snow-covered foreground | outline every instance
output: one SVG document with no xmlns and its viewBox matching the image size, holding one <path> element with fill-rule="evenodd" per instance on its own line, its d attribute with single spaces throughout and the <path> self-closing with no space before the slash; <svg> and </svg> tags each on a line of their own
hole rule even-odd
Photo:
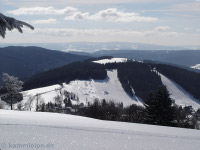
<svg viewBox="0 0 200 150">
<path fill-rule="evenodd" d="M 190 150 L 199 150 L 200 144 L 200 131 L 196 130 L 166 127 L 138 124 L 107 121 L 103 121 L 84 117 L 62 114 L 34 112 L 28 112 L 4 110 L 0 110 L 0 142 L 1 150 L 13 149 L 18 146 L 15 150 L 19 149 L 22 150 L 46 149 L 65 150 Z M 48 146 L 41 149 L 41 145 Z M 40 147 L 35 149 L 34 145 Z"/>
<path fill-rule="evenodd" d="M 116 102 L 123 102 L 124 106 L 127 106 L 133 104 L 143 105 L 141 101 L 136 96 L 134 97 L 130 97 L 124 90 L 117 76 L 117 70 L 108 70 L 107 73 L 108 77 L 104 80 L 76 80 L 72 81 L 68 84 L 64 84 L 63 88 L 62 88 L 61 93 L 65 91 L 71 92 L 77 95 L 78 95 L 80 102 L 84 103 L 84 104 L 89 101 L 92 102 L 96 98 L 100 99 L 112 100 Z M 46 103 L 50 102 L 50 101 L 54 102 L 54 97 L 58 95 L 60 95 L 60 90 L 61 86 L 59 85 L 54 85 L 48 87 L 40 88 L 27 91 L 23 92 L 24 97 L 24 101 L 23 99 L 22 103 L 28 110 L 29 104 L 28 106 L 30 97 L 39 94 L 41 95 L 41 100 L 42 100 Z M 36 106 L 36 100 L 31 104 L 32 106 L 32 110 L 35 110 Z"/>
<path fill-rule="evenodd" d="M 186 91 L 180 86 L 173 81 L 169 79 L 165 76 L 161 74 L 160 73 L 162 83 L 166 86 L 170 94 L 171 94 L 170 97 L 176 101 L 174 102 L 178 105 L 185 106 L 191 106 L 195 109 L 196 109 L 200 108 L 200 104 L 199 100 L 196 100 L 191 94 Z"/>
</svg>

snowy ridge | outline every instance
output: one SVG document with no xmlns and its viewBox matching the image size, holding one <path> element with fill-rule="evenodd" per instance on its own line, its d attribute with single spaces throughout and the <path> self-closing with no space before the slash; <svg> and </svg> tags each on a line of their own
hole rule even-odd
<svg viewBox="0 0 200 150">
<path fill-rule="evenodd" d="M 196 99 L 189 93 L 186 91 L 180 86 L 173 81 L 169 79 L 165 76 L 160 73 L 158 74 L 160 74 L 162 83 L 166 86 L 168 90 L 171 95 L 169 96 L 173 99 L 174 99 L 176 104 L 182 106 L 191 106 L 195 109 L 196 109 L 200 108 L 200 102 Z"/>
<path fill-rule="evenodd" d="M 101 64 L 112 63 L 119 63 L 126 62 L 129 60 L 126 58 L 113 58 L 109 59 L 105 59 L 94 61 L 92 62 Z"/>
<path fill-rule="evenodd" d="M 200 71 L 200 64 L 196 64 L 195 66 L 191 66 L 191 68 L 195 69 L 199 69 Z"/>
<path fill-rule="evenodd" d="M 95 98 L 97 98 L 101 100 L 104 99 L 108 100 L 112 100 L 117 103 L 119 103 L 123 102 L 123 106 L 128 106 L 132 104 L 135 104 L 143 106 L 143 104 L 139 97 L 133 96 L 135 97 L 130 97 L 124 90 L 117 76 L 117 70 L 107 70 L 107 73 L 108 77 L 104 80 L 76 80 L 72 81 L 68 84 L 63 84 L 62 90 L 60 85 L 55 85 L 47 87 L 35 89 L 23 92 L 24 98 L 25 99 L 21 102 L 27 111 L 29 106 L 30 100 L 31 95 L 32 97 L 38 94 L 41 95 L 41 99 L 44 103 L 53 102 L 54 102 L 54 97 L 61 94 L 60 93 L 60 88 L 62 93 L 65 91 L 71 92 L 77 95 L 78 95 L 80 102 L 85 104 L 88 102 L 93 102 Z M 32 110 L 35 110 L 36 106 L 36 96 L 32 104 Z"/>
<path fill-rule="evenodd" d="M 52 149 L 59 150 L 67 150 L 65 149 L 74 150 L 109 150 L 113 149 L 118 150 L 134 150 L 132 149 L 141 150 L 187 150 L 185 149 L 199 150 L 200 131 L 196 130 L 167 127 L 129 123 L 105 121 L 83 117 L 64 114 L 51 113 L 33 112 L 16 111 L 4 110 L 0 110 L 0 134 L 1 132 L 0 141 L 1 143 L 5 143 L 3 149 L 4 150 L 9 149 L 9 144 L 26 144 L 28 143 L 45 144 L 49 143 L 53 145 Z"/>
</svg>

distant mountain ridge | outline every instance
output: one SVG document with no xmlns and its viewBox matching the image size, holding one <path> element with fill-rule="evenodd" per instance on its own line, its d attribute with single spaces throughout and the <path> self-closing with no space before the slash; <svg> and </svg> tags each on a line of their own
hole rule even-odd
<svg viewBox="0 0 200 150">
<path fill-rule="evenodd" d="M 85 56 L 91 56 L 96 57 L 109 56 L 116 57 L 133 59 L 142 61 L 145 60 L 158 61 L 163 63 L 172 64 L 189 67 L 193 66 L 197 64 L 200 64 L 200 50 L 101 50 L 103 51 L 99 51 L 92 53 L 88 53 L 78 52 L 71 52 L 69 53 L 76 54 L 82 54 Z"/>
<path fill-rule="evenodd" d="M 0 48 L 0 84 L 2 83 L 1 79 L 2 77 L 2 73 L 5 72 L 23 79 L 30 77 L 36 74 L 41 72 L 68 64 L 77 61 L 82 61 L 91 57 L 87 56 L 84 56 L 67 53 L 62 52 L 53 50 L 50 50 L 38 47 L 18 47 L 12 46 L 10 47 Z"/>
<path fill-rule="evenodd" d="M 196 46 L 167 46 L 152 44 L 142 43 L 124 42 L 70 42 L 66 43 L 23 43 L 1 44 L 0 45 L 2 47 L 13 45 L 18 46 L 37 46 L 53 50 L 58 50 L 67 52 L 71 51 L 92 53 L 92 52 L 104 50 L 200 50 L 200 45 Z"/>
<path fill-rule="evenodd" d="M 26 45 L 24 46 L 35 45 L 52 50 L 62 51 L 62 52 L 89 57 L 97 57 L 106 56 L 121 57 L 133 59 L 138 60 L 143 60 L 160 61 L 160 62 L 173 64 L 190 67 L 200 63 L 200 46 L 197 46 L 196 50 L 190 47 L 163 46 L 150 44 L 133 43 L 127 42 L 72 42 L 70 43 L 46 43 L 19 44 L 9 44 L 12 45 Z M 10 45 L 8 44 L 0 44 L 0 47 L 4 47 Z"/>
</svg>

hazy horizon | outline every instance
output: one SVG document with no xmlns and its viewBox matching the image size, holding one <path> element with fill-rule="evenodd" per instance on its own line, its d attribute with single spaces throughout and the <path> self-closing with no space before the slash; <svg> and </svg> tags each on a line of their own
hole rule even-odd
<svg viewBox="0 0 200 150">
<path fill-rule="evenodd" d="M 17 0 L 13 1 L 9 0 L 0 0 L 1 4 L 0 7 L 1 13 L 29 23 L 35 27 L 34 32 L 25 28 L 24 30 L 24 34 L 20 34 L 15 30 L 11 32 L 7 32 L 6 39 L 1 39 L 0 44 L 9 43 L 58 43 L 81 42 L 126 42 L 137 43 L 152 44 L 164 46 L 173 46 L 190 47 L 190 49 L 198 49 L 200 45 L 199 41 L 200 37 L 200 28 L 199 24 L 200 16 L 200 1 L 198 0 L 105 0 L 101 1 L 93 0 L 87 0 L 83 1 L 79 0 L 74 1 L 70 0 L 51 1 L 43 0 L 38 1 L 28 0 Z"/>
</svg>

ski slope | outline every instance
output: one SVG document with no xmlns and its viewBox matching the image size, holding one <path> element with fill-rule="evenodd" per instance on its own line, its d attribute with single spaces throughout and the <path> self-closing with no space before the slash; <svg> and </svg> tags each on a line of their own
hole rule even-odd
<svg viewBox="0 0 200 150">
<path fill-rule="evenodd" d="M 102 99 L 111 100 L 117 103 L 119 103 L 123 102 L 124 106 L 128 106 L 132 104 L 135 104 L 143 106 L 143 104 L 139 97 L 133 96 L 135 97 L 130 97 L 124 90 L 117 76 L 117 70 L 107 70 L 107 73 L 108 77 L 104 80 L 92 80 L 94 79 L 88 80 L 76 80 L 72 81 L 68 84 L 63 84 L 62 90 L 60 85 L 55 85 L 47 87 L 35 89 L 23 92 L 24 100 L 21 102 L 24 107 L 24 110 L 29 110 L 30 98 L 31 97 L 33 97 L 38 94 L 41 95 L 40 100 L 42 102 L 46 103 L 50 102 L 54 102 L 54 98 L 58 95 L 60 95 L 60 90 L 62 94 L 65 91 L 71 92 L 77 95 L 78 95 L 80 102 L 85 104 L 88 102 L 93 102 L 95 98 L 102 100 Z M 31 105 L 32 105 L 31 110 L 35 111 L 36 105 L 36 98 L 35 96 L 34 100 Z"/>
<path fill-rule="evenodd" d="M 1 119 L 0 120 L 0 149 L 3 150 L 13 149 L 26 150 L 48 149 L 59 150 L 190 150 L 199 150 L 200 144 L 200 131 L 196 130 L 166 127 L 139 124 L 105 121 L 98 120 L 84 117 L 62 114 L 53 113 L 31 112 L 18 111 L 4 110 L 0 110 Z M 19 147 L 17 148 L 13 148 L 14 145 Z"/>
<path fill-rule="evenodd" d="M 117 70 L 107 70 L 107 75 L 108 75 L 107 79 L 103 80 L 96 80 L 82 81 L 78 80 L 70 82 L 70 84 L 66 85 L 65 84 L 65 89 L 76 94 L 80 96 L 80 97 L 83 101 L 87 99 L 87 100 L 92 101 L 96 98 L 110 100 L 112 100 L 116 102 L 123 102 L 124 106 L 130 105 L 133 104 L 137 104 L 142 105 L 142 102 L 136 96 L 132 98 L 125 92 L 117 76 Z"/>
<path fill-rule="evenodd" d="M 176 104 L 182 106 L 191 106 L 195 109 L 198 110 L 196 109 L 200 108 L 200 102 L 194 98 L 191 94 L 186 91 L 180 86 L 173 81 L 169 79 L 165 76 L 160 73 L 158 74 L 160 74 L 162 83 L 166 86 L 168 90 L 171 95 L 169 96 L 173 99 L 174 99 Z"/>
</svg>

